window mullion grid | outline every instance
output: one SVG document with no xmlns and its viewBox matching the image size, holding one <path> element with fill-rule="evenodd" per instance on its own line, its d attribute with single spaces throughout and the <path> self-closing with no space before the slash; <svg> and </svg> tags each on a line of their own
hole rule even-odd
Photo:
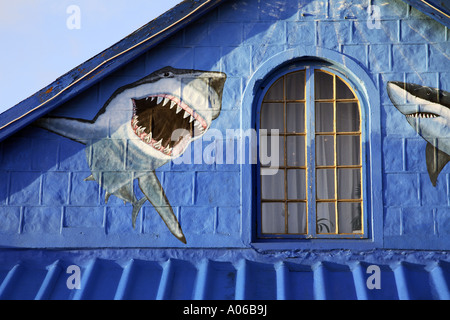
<svg viewBox="0 0 450 320">
<path fill-rule="evenodd" d="M 329 166 L 316 166 L 315 155 L 314 153 L 314 168 L 313 170 L 315 174 L 317 169 L 329 169 L 333 170 L 334 182 L 334 195 L 333 199 L 324 199 L 318 200 L 315 196 L 314 199 L 315 215 L 314 215 L 316 219 L 314 229 L 316 231 L 314 236 L 317 236 L 317 203 L 334 203 L 334 212 L 336 227 L 334 233 L 330 233 L 328 234 L 335 235 L 339 234 L 339 227 L 338 204 L 338 181 L 337 148 L 337 105 L 336 82 L 336 75 L 333 74 L 333 98 L 324 100 L 323 99 L 319 100 L 315 99 L 315 91 L 311 91 L 311 97 L 314 97 L 312 100 L 314 105 L 314 114 L 315 114 L 316 104 L 318 102 L 328 102 L 333 104 L 333 132 L 322 132 L 318 133 L 314 131 L 314 145 L 317 136 L 326 135 L 333 135 L 333 146 L 334 150 L 333 159 L 333 165 Z M 317 182 L 314 176 L 314 186 L 317 186 Z M 313 78 L 312 83 L 314 87 L 315 81 Z M 313 120 L 315 121 L 315 115 Z M 315 145 L 314 146 L 315 151 Z"/>
<path fill-rule="evenodd" d="M 361 226 L 364 231 L 367 223 L 363 218 L 363 193 L 361 189 L 359 199 L 339 199 L 339 181 L 340 169 L 358 169 L 360 173 L 360 185 L 363 190 L 362 139 L 362 122 L 359 118 L 360 128 L 356 131 L 338 131 L 338 103 L 358 103 L 358 108 L 360 101 L 356 98 L 346 99 L 338 98 L 337 94 L 338 76 L 333 73 L 332 84 L 332 97 L 325 99 L 316 99 L 315 92 L 316 67 L 305 67 L 305 96 L 303 100 L 288 100 L 288 79 L 286 75 L 282 76 L 282 84 L 283 96 L 270 102 L 281 103 L 283 110 L 283 129 L 280 133 L 283 137 L 282 143 L 284 147 L 283 163 L 278 169 L 283 170 L 284 182 L 284 197 L 280 199 L 261 199 L 261 203 L 282 203 L 284 207 L 284 233 L 279 235 L 289 236 L 289 203 L 305 203 L 306 227 L 306 233 L 302 235 L 307 238 L 322 238 L 339 236 L 342 228 L 339 224 L 339 218 L 340 212 L 344 207 L 337 205 L 341 203 L 359 203 L 361 207 Z M 360 163 L 351 165 L 339 163 L 338 136 L 354 136 L 359 136 L 360 152 Z M 305 164 L 301 166 L 288 163 L 288 136 L 303 136 L 305 140 Z M 320 233 L 317 224 L 318 215 L 317 206 L 321 203 L 329 203 L 334 205 L 334 210 L 335 227 L 332 233 Z M 326 169 L 333 170 L 334 184 L 334 194 L 330 194 L 330 199 L 317 199 L 317 185 L 316 176 L 319 169 Z M 305 170 L 306 199 L 289 199 L 289 170 Z M 305 130 L 301 132 L 288 132 L 288 103 L 304 103 Z M 333 136 L 333 158 L 331 163 L 326 165 L 316 165 L 316 140 L 318 136 L 328 136 Z M 331 132 L 316 132 L 316 106 L 318 102 L 332 104 L 333 119 Z"/>
</svg>

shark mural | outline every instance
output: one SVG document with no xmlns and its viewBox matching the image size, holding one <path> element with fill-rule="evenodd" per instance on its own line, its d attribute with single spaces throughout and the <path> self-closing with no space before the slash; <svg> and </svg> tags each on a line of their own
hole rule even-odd
<svg viewBox="0 0 450 320">
<path fill-rule="evenodd" d="M 117 89 L 92 120 L 55 117 L 42 118 L 36 122 L 37 126 L 78 142 L 84 145 L 88 164 L 92 173 L 85 181 L 96 181 L 106 192 L 105 202 L 113 195 L 132 204 L 132 224 L 134 229 L 138 214 L 143 204 L 148 200 L 154 207 L 173 235 L 182 242 L 187 243 L 184 234 L 154 170 L 183 154 L 190 142 L 200 137 L 210 128 L 212 121 L 218 117 L 221 111 L 222 97 L 226 74 L 219 72 L 177 69 L 165 67 L 136 82 Z M 135 179 L 145 197 L 137 200 L 133 187 Z"/>
<path fill-rule="evenodd" d="M 387 91 L 390 98 L 395 107 L 403 114 L 410 125 L 428 142 L 426 148 L 426 160 L 427 168 L 431 182 L 435 186 L 440 172 L 450 160 L 450 93 L 445 91 L 415 84 L 399 82 L 389 82 L 387 85 Z"/>
</svg>

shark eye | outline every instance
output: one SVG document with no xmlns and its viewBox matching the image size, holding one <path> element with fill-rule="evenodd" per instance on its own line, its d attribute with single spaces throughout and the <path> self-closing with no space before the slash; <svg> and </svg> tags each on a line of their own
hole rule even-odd
<svg viewBox="0 0 450 320">
<path fill-rule="evenodd" d="M 172 77 L 175 75 L 171 72 L 165 72 L 161 75 L 166 78 Z"/>
<path fill-rule="evenodd" d="M 432 91 L 428 90 L 426 91 L 427 95 L 430 95 L 432 93 L 430 92 Z"/>
</svg>

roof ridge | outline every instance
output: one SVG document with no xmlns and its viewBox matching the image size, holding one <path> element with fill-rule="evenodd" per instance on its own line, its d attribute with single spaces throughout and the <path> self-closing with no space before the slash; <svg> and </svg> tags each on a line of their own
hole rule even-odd
<svg viewBox="0 0 450 320">
<path fill-rule="evenodd" d="M 162 41 L 183 27 L 219 4 L 222 0 L 184 0 L 176 6 L 140 28 L 110 47 L 76 67 L 33 95 L 2 113 L 0 119 L 0 141 L 52 110 L 78 93 L 93 85 L 111 72 Z M 80 83 L 87 79 L 89 83 L 76 90 Z M 110 72 L 101 72 L 105 68 L 110 68 Z M 168 19 L 166 15 L 170 15 L 173 19 Z M 109 52 L 111 57 L 105 58 Z M 139 48 L 139 52 L 134 51 Z M 128 59 L 127 54 L 131 55 Z M 117 51 L 123 47 L 123 50 Z M 123 59 L 117 62 L 119 58 Z"/>
</svg>

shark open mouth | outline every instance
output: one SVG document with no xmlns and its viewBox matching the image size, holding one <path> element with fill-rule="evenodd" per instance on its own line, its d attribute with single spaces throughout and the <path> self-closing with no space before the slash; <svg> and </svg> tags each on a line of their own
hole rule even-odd
<svg viewBox="0 0 450 320">
<path fill-rule="evenodd" d="M 142 99 L 132 99 L 133 105 L 133 116 L 131 120 L 131 125 L 134 132 L 142 141 L 151 146 L 156 150 L 168 156 L 175 156 L 181 153 L 190 140 L 195 137 L 203 134 L 207 128 L 207 122 L 197 113 L 190 107 L 178 98 L 174 96 L 166 94 L 159 94 L 157 95 L 151 95 Z M 173 140 L 173 133 L 177 130 L 181 130 L 177 140 Z"/>
<path fill-rule="evenodd" d="M 436 118 L 440 116 L 433 113 L 421 112 L 415 112 L 417 113 L 407 114 L 406 113 L 406 117 L 409 118 Z"/>
</svg>

